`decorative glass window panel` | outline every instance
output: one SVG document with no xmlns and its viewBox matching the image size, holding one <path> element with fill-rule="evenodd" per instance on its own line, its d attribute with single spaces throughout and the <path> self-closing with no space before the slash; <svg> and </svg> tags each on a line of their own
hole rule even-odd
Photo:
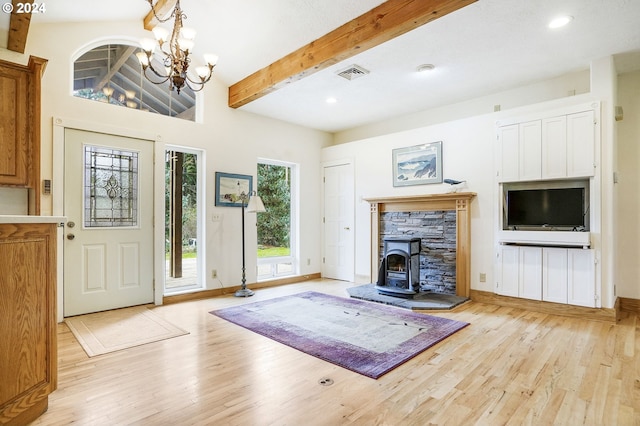
<svg viewBox="0 0 640 426">
<path fill-rule="evenodd" d="M 91 146 L 85 146 L 84 157 L 84 220 L 85 227 L 134 227 L 138 225 L 138 152 Z"/>
</svg>

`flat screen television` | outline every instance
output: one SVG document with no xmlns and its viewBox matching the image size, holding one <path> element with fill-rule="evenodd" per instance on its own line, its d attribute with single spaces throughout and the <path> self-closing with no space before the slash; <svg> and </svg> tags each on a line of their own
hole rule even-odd
<svg viewBox="0 0 640 426">
<path fill-rule="evenodd" d="M 580 231 L 588 229 L 586 192 L 584 187 L 574 187 L 572 188 L 544 189 L 519 189 L 506 191 L 504 229 L 540 229 L 573 230 Z"/>
</svg>

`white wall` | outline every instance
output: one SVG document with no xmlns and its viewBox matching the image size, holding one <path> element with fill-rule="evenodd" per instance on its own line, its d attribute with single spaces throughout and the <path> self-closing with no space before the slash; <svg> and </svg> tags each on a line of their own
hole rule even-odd
<svg viewBox="0 0 640 426">
<path fill-rule="evenodd" d="M 510 110 L 520 107 L 540 103 L 573 95 L 585 94 L 590 92 L 590 70 L 586 69 L 547 80 L 478 98 L 467 100 L 454 104 L 402 116 L 343 131 L 336 134 L 334 138 L 334 144 L 345 143 L 384 134 L 388 134 L 445 122 L 492 113 L 497 105 L 503 111 Z"/>
<path fill-rule="evenodd" d="M 640 70 L 632 73 L 623 74 L 618 77 L 618 99 L 617 104 L 623 108 L 624 114 L 623 120 L 616 123 L 618 135 L 618 165 L 617 169 L 618 183 L 615 187 L 617 203 L 616 221 L 617 225 L 615 237 L 616 247 L 617 295 L 621 297 L 640 299 L 640 173 Z"/>
<path fill-rule="evenodd" d="M 471 289 L 493 292 L 495 283 L 494 264 L 496 250 L 494 234 L 498 202 L 496 192 L 494 153 L 496 142 L 495 124 L 497 120 L 512 118 L 599 100 L 590 94 L 572 96 L 541 103 L 439 123 L 430 123 L 422 127 L 404 131 L 398 131 L 324 148 L 322 160 L 326 162 L 349 158 L 353 159 L 355 164 L 356 210 L 356 276 L 368 276 L 370 269 L 370 215 L 368 203 L 362 201 L 362 197 L 411 195 L 447 192 L 448 188 L 446 184 L 393 188 L 391 164 L 392 149 L 441 140 L 443 144 L 443 177 L 467 181 L 467 191 L 478 193 L 471 205 Z M 581 76 L 576 84 L 570 78 L 565 80 L 565 90 L 556 88 L 556 93 L 568 93 L 582 81 Z M 362 133 L 376 133 L 385 128 L 385 123 L 379 123 L 368 129 L 358 129 Z M 528 99 L 532 96 L 524 89 L 510 92 L 512 96 L 523 96 Z M 498 95 L 508 103 L 519 104 L 518 99 L 511 99 L 507 92 Z M 612 307 L 614 300 L 609 296 L 601 302 L 603 307 Z M 603 290 L 603 294 L 612 293 L 611 281 L 602 284 L 611 287 Z M 497 95 L 493 95 L 487 99 L 471 101 L 477 104 L 485 103 Z M 486 283 L 479 282 L 480 273 L 486 273 Z M 542 83 L 528 88 L 532 90 L 539 90 Z M 394 127 L 395 120 L 391 120 L 390 128 Z M 430 112 L 423 112 L 423 116 L 428 117 Z M 448 110 L 454 110 L 456 106 L 450 106 Z M 555 87 L 557 79 L 551 84 Z"/>
<path fill-rule="evenodd" d="M 168 144 L 199 148 L 206 151 L 206 210 L 207 226 L 206 283 L 207 289 L 239 285 L 241 276 L 241 218 L 238 208 L 214 208 L 214 171 L 220 171 L 253 175 L 255 180 L 257 158 L 268 158 L 300 164 L 300 183 L 303 190 L 300 195 L 300 254 L 303 259 L 312 258 L 311 266 L 303 261 L 300 266 L 302 275 L 320 272 L 320 174 L 319 165 L 322 148 L 331 144 L 331 135 L 233 109 L 227 108 L 227 88 L 214 78 L 204 89 L 204 121 L 198 123 L 72 97 L 72 60 L 79 50 L 98 40 L 110 38 L 135 41 L 147 35 L 140 22 L 118 23 L 74 23 L 38 25 L 32 22 L 25 56 L 0 49 L 0 58 L 26 64 L 29 54 L 49 59 L 43 78 L 42 107 L 42 179 L 54 179 L 52 117 L 81 122 L 88 127 L 107 126 L 126 133 L 132 131 L 149 133 L 157 140 L 156 152 L 164 153 L 164 145 Z M 256 247 L 255 232 L 255 215 L 247 215 L 247 282 L 254 282 Z M 50 196 L 42 196 L 42 215 L 54 214 L 54 206 L 62 204 Z M 155 196 L 164 199 L 163 179 L 156 179 Z M 210 269 L 218 269 L 218 280 L 210 279 Z M 214 213 L 222 214 L 222 221 L 215 223 L 211 220 Z M 156 229 L 156 238 L 164 240 L 163 229 Z M 52 181 L 54 188 L 63 182 Z M 233 57 L 220 60 L 232 61 Z"/>
</svg>

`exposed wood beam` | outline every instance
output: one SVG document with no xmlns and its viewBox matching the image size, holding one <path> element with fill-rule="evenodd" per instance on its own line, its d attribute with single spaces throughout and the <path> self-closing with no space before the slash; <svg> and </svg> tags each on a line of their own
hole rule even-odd
<svg viewBox="0 0 640 426">
<path fill-rule="evenodd" d="M 10 26 L 7 44 L 7 49 L 15 52 L 24 53 L 29 29 L 31 18 L 31 13 L 17 13 L 18 7 L 18 3 L 25 3 L 20 0 L 12 0 L 13 10 L 10 17 Z"/>
<path fill-rule="evenodd" d="M 247 77 L 229 88 L 229 107 L 238 108 L 267 94 L 364 51 L 388 41 L 447 14 L 473 3 L 478 0 L 389 0 L 314 41 L 287 55 L 279 60 Z"/>
<path fill-rule="evenodd" d="M 154 11 L 155 9 L 157 15 L 163 19 L 175 8 L 176 0 L 158 0 L 154 6 Z M 148 30 L 152 30 L 159 22 L 154 15 L 153 11 L 150 11 L 145 17 L 143 21 L 144 25 L 144 29 Z"/>
</svg>

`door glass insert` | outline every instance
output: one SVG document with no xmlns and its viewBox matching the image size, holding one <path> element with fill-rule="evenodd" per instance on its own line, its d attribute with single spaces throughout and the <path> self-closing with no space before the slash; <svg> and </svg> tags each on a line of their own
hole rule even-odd
<svg viewBox="0 0 640 426">
<path fill-rule="evenodd" d="M 91 146 L 85 146 L 84 153 L 84 227 L 138 227 L 138 152 Z"/>
</svg>

